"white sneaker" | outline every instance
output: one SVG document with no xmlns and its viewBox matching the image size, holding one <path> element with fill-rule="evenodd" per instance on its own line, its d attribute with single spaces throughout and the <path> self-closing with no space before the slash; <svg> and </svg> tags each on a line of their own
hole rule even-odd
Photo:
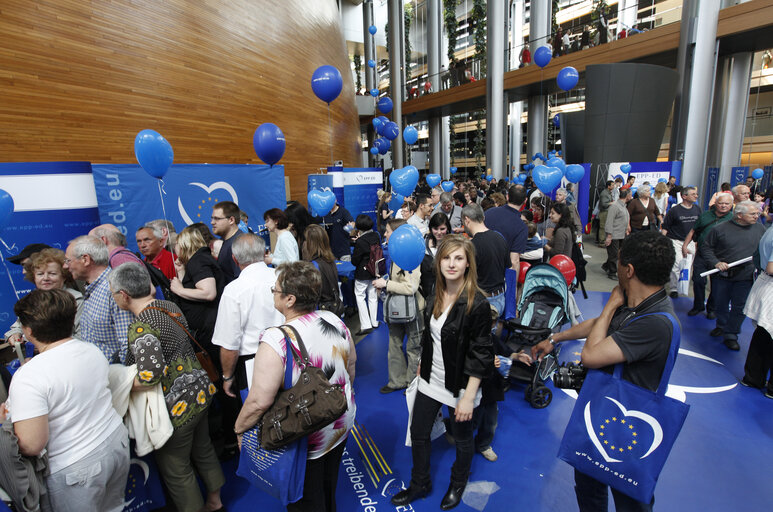
<svg viewBox="0 0 773 512">
<path fill-rule="evenodd" d="M 480 452 L 482 456 L 488 460 L 489 461 L 493 462 L 498 460 L 498 457 L 491 447 L 488 448 Z"/>
</svg>

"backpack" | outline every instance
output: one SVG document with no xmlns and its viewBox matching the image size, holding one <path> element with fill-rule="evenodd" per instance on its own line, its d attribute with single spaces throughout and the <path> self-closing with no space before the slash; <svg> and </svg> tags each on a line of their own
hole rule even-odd
<svg viewBox="0 0 773 512">
<path fill-rule="evenodd" d="M 382 248 L 380 243 L 370 245 L 369 258 L 365 268 L 370 274 L 376 277 L 380 277 L 386 273 L 386 265 Z"/>
<path fill-rule="evenodd" d="M 435 280 L 434 263 L 434 258 L 429 254 L 425 254 L 420 266 L 420 271 L 421 273 L 420 278 L 419 293 L 426 299 L 434 293 Z"/>
<path fill-rule="evenodd" d="M 584 299 L 588 299 L 587 293 L 584 286 L 584 282 L 587 277 L 586 269 L 587 261 L 584 259 L 582 249 L 580 243 L 574 242 L 572 248 L 572 253 L 571 258 L 575 266 L 576 272 L 575 277 L 582 291 Z"/>
</svg>

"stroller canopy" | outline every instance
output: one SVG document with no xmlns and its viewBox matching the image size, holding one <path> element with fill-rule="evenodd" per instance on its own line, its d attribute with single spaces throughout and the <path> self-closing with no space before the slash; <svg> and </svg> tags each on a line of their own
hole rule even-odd
<svg viewBox="0 0 773 512">
<path fill-rule="evenodd" d="M 563 314 L 563 318 L 558 319 L 558 326 L 568 319 L 568 310 L 569 294 L 565 279 L 559 270 L 547 263 L 533 265 L 526 274 L 523 286 L 521 298 L 518 305 L 519 316 L 522 315 L 524 306 L 536 293 L 547 291 L 552 292 L 560 298 L 562 306 L 561 310 Z"/>
</svg>

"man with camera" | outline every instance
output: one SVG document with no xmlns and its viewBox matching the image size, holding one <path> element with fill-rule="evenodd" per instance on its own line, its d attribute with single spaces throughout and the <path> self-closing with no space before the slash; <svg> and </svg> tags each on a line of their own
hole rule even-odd
<svg viewBox="0 0 773 512">
<path fill-rule="evenodd" d="M 587 320 L 565 331 L 556 333 L 532 348 L 532 357 L 539 358 L 552 351 L 557 342 L 586 338 L 581 356 L 582 366 L 611 373 L 615 364 L 623 363 L 622 378 L 638 386 L 655 391 L 659 385 L 672 340 L 673 326 L 664 315 L 650 313 L 669 313 L 676 318 L 672 304 L 665 289 L 675 257 L 672 242 L 657 231 L 642 231 L 633 234 L 623 240 L 616 263 L 619 285 L 615 287 L 599 317 Z M 607 485 L 575 470 L 575 489 L 580 511 L 592 511 L 607 510 Z M 613 496 L 617 511 L 650 511 L 654 502 L 648 504 L 639 502 L 612 488 Z"/>
</svg>

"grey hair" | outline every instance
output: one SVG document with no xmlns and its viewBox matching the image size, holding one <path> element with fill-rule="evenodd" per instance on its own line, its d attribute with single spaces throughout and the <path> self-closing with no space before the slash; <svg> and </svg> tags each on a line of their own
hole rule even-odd
<svg viewBox="0 0 773 512">
<path fill-rule="evenodd" d="M 734 196 L 738 196 L 739 192 L 740 192 L 741 188 L 748 188 L 746 189 L 750 188 L 744 184 L 739 184 L 732 188 L 732 192 Z"/>
<path fill-rule="evenodd" d="M 693 190 L 697 190 L 697 187 L 693 186 L 684 186 L 681 192 L 682 197 L 687 195 Z"/>
<path fill-rule="evenodd" d="M 747 200 L 739 203 L 735 206 L 735 215 L 741 215 L 749 213 L 755 210 L 759 210 L 760 208 L 759 204 L 754 202 L 755 201 Z"/>
<path fill-rule="evenodd" d="M 646 184 L 643 184 L 637 188 L 637 192 L 640 193 L 647 193 L 651 192 L 651 188 L 650 185 Z"/>
<path fill-rule="evenodd" d="M 175 233 L 177 232 L 172 222 L 162 219 L 155 219 L 145 224 L 147 225 L 151 225 L 160 229 L 167 229 L 168 233 Z"/>
<path fill-rule="evenodd" d="M 101 239 L 95 236 L 85 235 L 72 239 L 69 243 L 72 247 L 75 258 L 85 255 L 89 255 L 96 265 L 104 266 L 108 266 L 109 253 L 108 248 Z"/>
<path fill-rule="evenodd" d="M 125 291 L 132 299 L 137 299 L 146 297 L 151 294 L 151 281 L 150 276 L 145 266 L 138 262 L 127 262 L 111 270 L 108 278 L 111 290 L 114 292 Z"/>
<path fill-rule="evenodd" d="M 93 229 L 93 235 L 100 238 L 104 237 L 108 240 L 113 244 L 119 246 L 126 246 L 126 238 L 121 232 L 116 229 L 112 229 L 103 227 L 98 227 Z"/>
<path fill-rule="evenodd" d="M 439 201 L 442 204 L 447 204 L 445 203 L 453 202 L 453 195 L 449 192 L 445 192 L 445 191 L 440 194 Z"/>
<path fill-rule="evenodd" d="M 137 229 L 137 232 L 144 229 L 148 229 L 152 231 L 154 236 L 155 237 L 159 239 L 163 239 L 163 232 L 161 228 L 150 223 L 147 223 Z"/>
<path fill-rule="evenodd" d="M 465 217 L 474 222 L 482 223 L 485 219 L 484 211 L 480 205 L 476 203 L 470 203 L 462 208 L 461 216 L 463 220 Z"/>
<path fill-rule="evenodd" d="M 265 249 L 265 240 L 261 237 L 251 233 L 246 233 L 238 237 L 234 242 L 232 246 L 232 255 L 240 265 L 247 265 L 258 262 L 264 261 Z"/>
<path fill-rule="evenodd" d="M 557 189 L 556 190 L 555 194 L 561 193 L 565 196 L 568 196 L 568 192 L 566 188 L 561 187 Z"/>
</svg>

